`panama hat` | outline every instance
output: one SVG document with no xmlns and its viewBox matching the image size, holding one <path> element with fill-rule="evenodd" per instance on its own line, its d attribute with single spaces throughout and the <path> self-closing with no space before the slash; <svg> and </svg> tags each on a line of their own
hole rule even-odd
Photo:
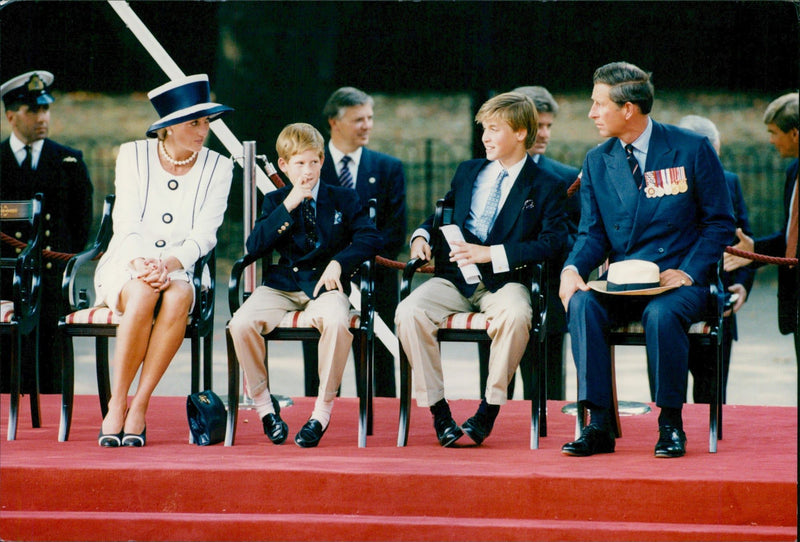
<svg viewBox="0 0 800 542">
<path fill-rule="evenodd" d="M 207 116 L 213 120 L 233 110 L 233 108 L 210 101 L 210 88 L 208 76 L 204 73 L 185 77 L 171 81 L 149 92 L 148 96 L 157 113 L 161 118 L 149 127 L 146 133 L 147 137 L 156 137 L 157 131 L 168 126 Z"/>
<path fill-rule="evenodd" d="M 607 280 L 588 281 L 588 286 L 597 292 L 615 295 L 655 295 L 674 288 L 674 286 L 660 286 L 660 272 L 657 264 L 642 260 L 625 260 L 611 263 L 608 269 Z"/>
<path fill-rule="evenodd" d="M 0 86 L 0 94 L 6 108 L 17 102 L 29 105 L 46 105 L 54 102 L 54 99 L 49 92 L 49 88 L 55 78 L 52 73 L 45 71 L 39 70 L 25 73 L 15 77 L 7 81 Z"/>
</svg>

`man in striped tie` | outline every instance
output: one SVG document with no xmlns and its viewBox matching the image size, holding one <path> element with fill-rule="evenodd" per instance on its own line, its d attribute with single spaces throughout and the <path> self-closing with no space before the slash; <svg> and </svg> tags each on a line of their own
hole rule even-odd
<svg viewBox="0 0 800 542">
<path fill-rule="evenodd" d="M 371 199 L 377 200 L 376 225 L 382 237 L 383 247 L 378 255 L 395 261 L 405 244 L 406 224 L 405 178 L 401 161 L 394 157 L 367 148 L 373 125 L 373 98 L 361 90 L 351 87 L 342 87 L 331 94 L 323 110 L 330 132 L 330 139 L 325 149 L 325 156 L 320 179 L 322 183 L 355 188 L 364 206 Z M 376 312 L 393 332 L 393 319 L 399 296 L 398 271 L 378 264 L 375 270 L 375 286 Z M 396 397 L 394 358 L 381 341 L 376 341 L 374 360 L 374 395 L 381 397 Z M 316 394 L 316 345 L 308 342 L 304 347 L 306 370 L 306 395 Z M 354 344 L 355 360 L 359 358 L 357 340 Z"/>
<path fill-rule="evenodd" d="M 613 326 L 641 320 L 645 328 L 647 359 L 654 382 L 656 404 L 659 408 L 659 438 L 654 449 L 655 458 L 678 458 L 686 453 L 686 435 L 683 430 L 682 413 L 688 378 L 688 324 L 705 318 L 709 305 L 709 284 L 715 277 L 716 266 L 735 230 L 731 201 L 719 158 L 706 137 L 652 120 L 649 115 L 654 101 L 654 89 L 649 73 L 627 62 L 612 62 L 597 69 L 593 77 L 592 105 L 589 114 L 606 142 L 587 153 L 582 169 L 581 188 L 581 219 L 577 238 L 560 274 L 559 296 L 567 312 L 572 350 L 578 376 L 579 401 L 591 411 L 591 423 L 583 429 L 580 438 L 561 447 L 564 455 L 581 456 L 615 452 L 615 438 L 612 429 L 612 365 L 607 332 Z M 626 260 L 645 260 L 659 265 L 661 286 L 671 290 L 661 293 L 659 287 L 634 295 L 594 291 L 587 282 L 590 273 L 607 260 L 611 264 Z"/>
</svg>

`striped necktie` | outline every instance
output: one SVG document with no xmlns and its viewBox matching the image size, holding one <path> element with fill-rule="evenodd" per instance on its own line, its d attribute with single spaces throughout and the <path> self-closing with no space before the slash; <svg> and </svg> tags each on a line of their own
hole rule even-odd
<svg viewBox="0 0 800 542">
<path fill-rule="evenodd" d="M 496 217 L 501 197 L 501 190 L 503 181 L 507 175 L 507 171 L 503 169 L 498 176 L 492 191 L 482 214 L 477 221 L 475 225 L 475 234 L 482 242 L 485 241 Z"/>
<path fill-rule="evenodd" d="M 349 163 L 352 159 L 348 155 L 344 155 L 340 162 L 341 164 L 341 168 L 339 176 L 339 182 L 341 186 L 348 188 L 354 188 L 354 181 L 351 173 L 348 166 Z"/>
<path fill-rule="evenodd" d="M 627 161 L 634 179 L 638 188 L 641 189 L 642 185 L 643 177 L 640 169 L 639 164 L 635 157 L 633 153 L 634 148 L 632 144 L 627 144 L 625 147 Z"/>
</svg>

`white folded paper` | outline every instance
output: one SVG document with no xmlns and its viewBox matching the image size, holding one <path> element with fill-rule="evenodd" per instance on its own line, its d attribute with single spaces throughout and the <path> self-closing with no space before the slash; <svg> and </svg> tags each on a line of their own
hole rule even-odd
<svg viewBox="0 0 800 542">
<path fill-rule="evenodd" d="M 464 242 L 464 238 L 459 226 L 452 224 L 451 224 L 440 227 L 440 229 L 452 250 L 452 245 L 453 241 L 459 241 Z M 470 264 L 460 268 L 465 280 L 469 284 L 477 284 L 482 279 L 478 267 L 474 264 Z"/>
</svg>

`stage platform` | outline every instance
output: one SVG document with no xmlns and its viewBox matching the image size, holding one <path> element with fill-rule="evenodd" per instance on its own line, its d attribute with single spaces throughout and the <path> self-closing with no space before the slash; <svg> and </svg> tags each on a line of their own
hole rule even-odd
<svg viewBox="0 0 800 542">
<path fill-rule="evenodd" d="M 562 412 L 565 402 L 548 402 L 548 433 L 538 450 L 529 450 L 530 402 L 514 401 L 503 407 L 491 437 L 482 446 L 445 449 L 438 446 L 427 408 L 412 407 L 409 446 L 396 447 L 398 400 L 376 398 L 374 434 L 363 449 L 357 448 L 357 404 L 354 398 L 338 398 L 329 429 L 317 449 L 300 449 L 290 440 L 280 447 L 268 443 L 254 410 L 241 410 L 235 447 L 189 445 L 184 397 L 154 397 L 150 405 L 146 448 L 100 449 L 96 442 L 101 419 L 96 396 L 77 396 L 71 437 L 66 443 L 57 442 L 60 396 L 43 396 L 43 428 L 31 429 L 26 396 L 16 442 L 0 441 L 0 539 L 5 540 L 510 540 L 797 540 L 797 407 L 725 406 L 723 439 L 716 454 L 708 453 L 708 407 L 688 404 L 684 415 L 689 452 L 681 459 L 655 459 L 652 451 L 657 438 L 657 412 L 622 418 L 623 437 L 617 441 L 617 453 L 586 458 L 563 457 L 559 447 L 573 438 L 575 417 Z M 311 412 L 314 398 L 299 397 L 283 414 L 292 438 Z M 454 417 L 461 422 L 474 413 L 478 400 L 451 401 Z M 0 435 L 5 439 L 9 396 L 0 397 Z"/>
</svg>

